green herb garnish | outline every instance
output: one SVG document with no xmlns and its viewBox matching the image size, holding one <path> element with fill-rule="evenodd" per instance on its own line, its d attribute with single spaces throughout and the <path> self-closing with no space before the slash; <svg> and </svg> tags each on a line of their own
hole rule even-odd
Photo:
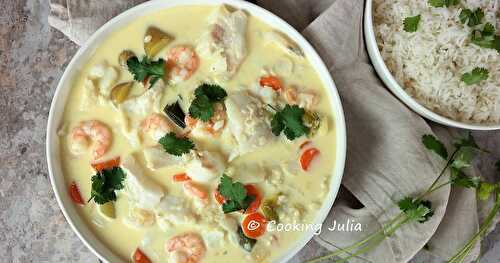
<svg viewBox="0 0 500 263">
<path fill-rule="evenodd" d="M 223 88 L 218 85 L 212 84 L 201 84 L 195 91 L 195 99 L 191 103 L 189 110 L 189 114 L 194 118 L 199 119 L 203 121 L 207 121 L 213 116 L 214 112 L 214 104 L 221 102 L 227 97 L 227 93 Z"/>
<path fill-rule="evenodd" d="M 404 31 L 409 32 L 416 32 L 418 28 L 418 25 L 420 21 L 421 17 L 421 15 L 417 15 L 417 16 L 410 17 L 406 17 L 403 22 L 404 26 Z"/>
<path fill-rule="evenodd" d="M 500 37 L 499 35 L 495 35 L 495 30 L 494 26 L 490 23 L 486 23 L 482 31 L 477 29 L 472 31 L 471 36 L 471 42 L 476 45 L 486 48 L 495 49 L 499 52 L 500 52 Z"/>
<path fill-rule="evenodd" d="M 426 222 L 433 215 L 433 211 L 431 207 L 431 202 L 427 200 L 413 199 L 415 198 L 407 197 L 399 201 L 398 205 L 400 209 L 407 217 L 411 221 L 415 221 L 421 223 Z"/>
<path fill-rule="evenodd" d="M 224 213 L 228 213 L 242 210 L 246 210 L 250 204 L 254 201 L 255 197 L 251 195 L 248 195 L 244 185 L 239 182 L 233 182 L 232 178 L 224 174 L 221 178 L 220 183 L 218 186 L 217 191 L 224 197 L 225 201 L 222 207 Z"/>
<path fill-rule="evenodd" d="M 473 11 L 469 9 L 463 9 L 459 15 L 459 18 L 462 24 L 463 24 L 468 21 L 467 26 L 472 27 L 481 24 L 481 22 L 484 17 L 484 12 L 479 8 L 478 8 Z"/>
<path fill-rule="evenodd" d="M 448 153 L 443 143 L 436 139 L 433 135 L 427 134 L 422 137 L 422 142 L 425 147 L 430 150 L 434 152 L 440 156 L 444 159 L 448 159 Z"/>
<path fill-rule="evenodd" d="M 253 248 L 257 241 L 258 240 L 247 237 L 244 233 L 243 230 L 240 225 L 238 228 L 238 231 L 239 243 L 242 248 L 249 252 L 251 252 Z"/>
<path fill-rule="evenodd" d="M 126 175 L 122 169 L 118 167 L 114 167 L 110 169 L 105 169 L 96 173 L 91 179 L 92 183 L 91 192 L 91 196 L 89 201 L 94 200 L 98 204 L 104 204 L 111 201 L 116 201 L 116 195 L 115 191 L 120 190 L 124 188 L 123 182 L 126 176 Z"/>
<path fill-rule="evenodd" d="M 449 7 L 455 5 L 456 5 L 461 1 L 457 0 L 428 0 L 428 4 L 433 7 Z"/>
<path fill-rule="evenodd" d="M 484 80 L 488 79 L 489 73 L 487 69 L 475 67 L 471 72 L 465 73 L 462 75 L 461 80 L 467 85 L 471 85 L 476 84 Z"/>
<path fill-rule="evenodd" d="M 128 69 L 134 77 L 134 80 L 141 82 L 143 82 L 146 78 L 150 77 L 149 83 L 151 88 L 154 85 L 156 81 L 164 77 L 166 73 L 164 60 L 160 59 L 156 61 L 151 61 L 149 58 L 145 57 L 140 61 L 137 57 L 133 56 L 127 60 L 127 67 Z"/>
<path fill-rule="evenodd" d="M 177 156 L 181 156 L 182 154 L 189 153 L 189 151 L 195 147 L 194 143 L 189 139 L 187 138 L 178 138 L 174 132 L 169 132 L 171 133 L 168 133 L 159 140 L 159 144 L 163 146 L 164 150 L 168 153 Z"/>
<path fill-rule="evenodd" d="M 304 109 L 296 105 L 289 105 L 287 104 L 281 111 L 277 111 L 273 117 L 271 124 L 272 131 L 274 135 L 278 136 L 281 134 L 282 130 L 286 136 L 289 140 L 293 140 L 301 136 L 309 133 L 309 129 L 304 123 L 303 118 L 305 113 Z"/>
</svg>

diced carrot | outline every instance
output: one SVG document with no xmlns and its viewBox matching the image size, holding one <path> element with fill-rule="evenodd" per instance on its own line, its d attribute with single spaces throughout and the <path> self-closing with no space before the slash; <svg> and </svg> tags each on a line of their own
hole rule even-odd
<svg viewBox="0 0 500 263">
<path fill-rule="evenodd" d="M 137 248 L 134 253 L 133 257 L 134 261 L 134 263 L 151 263 L 150 259 L 138 248 Z"/>
<path fill-rule="evenodd" d="M 191 178 L 185 173 L 181 173 L 173 175 L 173 181 L 176 182 L 182 182 L 191 180 Z"/>
<path fill-rule="evenodd" d="M 186 124 L 187 127 L 191 128 L 195 126 L 197 122 L 198 121 L 194 118 L 188 115 L 186 115 L 184 120 Z"/>
<path fill-rule="evenodd" d="M 245 214 L 250 214 L 256 212 L 259 208 L 261 203 L 262 197 L 260 193 L 257 188 L 253 185 L 251 184 L 245 185 L 245 187 L 247 194 L 247 195 L 254 196 L 254 200 L 252 202 L 245 211 Z"/>
<path fill-rule="evenodd" d="M 302 154 L 300 158 L 300 162 L 301 168 L 305 171 L 307 171 L 308 170 L 311 163 L 315 157 L 319 155 L 320 151 L 316 148 L 308 148 L 310 149 L 306 149 Z"/>
<path fill-rule="evenodd" d="M 218 203 L 222 205 L 223 204 L 226 202 L 225 198 L 221 195 L 217 189 L 215 189 L 214 193 L 214 197 Z"/>
<path fill-rule="evenodd" d="M 72 200 L 77 204 L 83 205 L 85 204 L 83 199 L 78 188 L 78 187 L 75 182 L 72 182 L 72 183 L 69 188 L 69 193 Z"/>
<path fill-rule="evenodd" d="M 269 75 L 270 76 L 265 76 L 261 77 L 260 82 L 260 86 L 265 87 L 271 87 L 273 90 L 278 91 L 282 89 L 282 84 L 280 80 L 275 76 Z"/>
<path fill-rule="evenodd" d="M 120 164 L 120 157 L 118 157 L 116 158 L 98 163 L 92 163 L 91 166 L 98 172 L 103 170 L 108 169 L 119 166 Z"/>
<path fill-rule="evenodd" d="M 266 219 L 261 213 L 258 212 L 247 215 L 243 220 L 242 223 L 242 228 L 243 232 L 247 237 L 255 239 L 263 235 L 266 231 L 267 220 Z"/>
</svg>

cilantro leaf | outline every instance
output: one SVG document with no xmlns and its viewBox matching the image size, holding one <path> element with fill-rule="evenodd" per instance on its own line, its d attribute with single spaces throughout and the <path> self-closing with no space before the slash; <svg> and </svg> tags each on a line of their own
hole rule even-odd
<svg viewBox="0 0 500 263">
<path fill-rule="evenodd" d="M 491 193 L 497 186 L 494 184 L 489 183 L 485 182 L 481 182 L 477 191 L 477 195 L 480 200 L 484 200 L 483 201 L 488 199 Z"/>
<path fill-rule="evenodd" d="M 472 161 L 474 158 L 476 154 L 476 149 L 472 147 L 467 146 L 465 147 L 461 147 L 457 152 L 451 164 L 451 168 L 461 169 L 469 167 L 472 165 Z"/>
<path fill-rule="evenodd" d="M 489 75 L 489 74 L 488 70 L 484 68 L 480 68 L 476 67 L 471 72 L 465 73 L 462 75 L 461 80 L 467 85 L 471 85 L 476 84 L 484 80 L 488 79 Z"/>
<path fill-rule="evenodd" d="M 189 153 L 189 151 L 195 147 L 194 143 L 190 140 L 187 138 L 178 138 L 174 132 L 171 132 L 160 138 L 159 142 L 167 153 L 177 156 L 181 156 L 182 154 Z"/>
<path fill-rule="evenodd" d="M 134 80 L 141 82 L 143 82 L 146 78 L 150 77 L 150 87 L 152 87 L 156 81 L 164 77 L 166 72 L 165 71 L 165 64 L 163 59 L 159 59 L 158 61 L 150 61 L 146 56 L 140 61 L 137 57 L 133 56 L 127 60 L 127 67 L 128 69 L 134 77 Z"/>
<path fill-rule="evenodd" d="M 249 252 L 251 252 L 253 248 L 257 241 L 258 240 L 250 238 L 245 235 L 241 226 L 238 226 L 238 231 L 239 243 L 242 248 Z"/>
<path fill-rule="evenodd" d="M 209 98 L 211 102 L 221 102 L 227 95 L 226 91 L 221 87 L 219 85 L 211 84 L 207 84 L 205 83 L 201 85 L 195 90 L 195 96 L 205 95 Z"/>
<path fill-rule="evenodd" d="M 480 149 L 473 137 L 471 132 L 468 132 L 467 137 L 459 139 L 458 141 L 454 143 L 454 145 L 456 148 L 467 147 L 471 147 L 476 149 Z"/>
<path fill-rule="evenodd" d="M 122 169 L 118 167 L 114 167 L 110 169 L 105 169 L 96 173 L 91 179 L 92 183 L 91 192 L 91 197 L 89 201 L 93 199 L 97 204 L 104 204 L 111 201 L 116 201 L 116 195 L 115 191 L 120 190 L 124 188 L 123 182 L 126 176 L 126 175 Z"/>
<path fill-rule="evenodd" d="M 472 16 L 472 11 L 469 9 L 464 9 L 460 12 L 459 17 L 459 19 L 462 24 L 465 24 L 470 17 Z"/>
<path fill-rule="evenodd" d="M 422 142 L 426 148 L 434 152 L 446 160 L 448 157 L 448 153 L 444 144 L 435 137 L 433 135 L 427 134 L 422 136 Z"/>
<path fill-rule="evenodd" d="M 195 99 L 191 103 L 189 110 L 189 114 L 194 118 L 199 119 L 206 122 L 213 116 L 214 112 L 214 107 L 215 103 L 221 102 L 228 96 L 225 90 L 219 86 L 214 84 L 202 84 L 194 91 Z"/>
<path fill-rule="evenodd" d="M 478 8 L 473 11 L 469 9 L 464 9 L 460 12 L 459 17 L 461 23 L 464 24 L 468 21 L 467 26 L 472 27 L 481 24 L 481 20 L 482 20 L 484 16 L 484 12 L 479 8 Z"/>
<path fill-rule="evenodd" d="M 432 209 L 432 205 L 430 201 L 426 200 L 414 199 L 410 197 L 405 197 L 397 203 L 400 209 L 410 220 L 422 223 L 426 222 L 429 218 L 433 216 L 434 213 Z"/>
<path fill-rule="evenodd" d="M 457 5 L 459 2 L 459 0 L 428 0 L 428 4 L 433 7 L 445 7 L 443 6 L 449 7 L 455 5 Z"/>
<path fill-rule="evenodd" d="M 406 17 L 403 22 L 404 26 L 404 31 L 409 32 L 416 32 L 418 28 L 418 25 L 420 21 L 421 17 L 421 15 L 417 15 L 417 16 L 410 17 Z"/>
<path fill-rule="evenodd" d="M 458 186 L 466 188 L 477 188 L 480 186 L 481 180 L 480 182 L 480 177 L 470 177 L 457 168 L 451 167 L 451 177 L 450 175 L 451 184 L 455 186 Z"/>
<path fill-rule="evenodd" d="M 309 133 L 309 129 L 303 122 L 303 118 L 305 113 L 304 109 L 296 105 L 289 105 L 287 104 L 281 111 L 277 111 L 273 117 L 271 124 L 272 131 L 274 135 L 279 136 L 282 131 L 289 140 L 293 140 L 301 136 Z"/>
<path fill-rule="evenodd" d="M 220 183 L 218 186 L 217 191 L 224 197 L 225 201 L 222 207 L 224 213 L 228 213 L 242 210 L 246 210 L 251 203 L 255 200 L 255 196 L 247 194 L 247 190 L 243 184 L 239 182 L 233 182 L 232 178 L 224 174 L 221 178 Z"/>
<path fill-rule="evenodd" d="M 495 49 L 499 52 L 500 52 L 500 37 L 499 35 L 495 35 L 495 30 L 494 26 L 490 23 L 486 23 L 482 30 L 473 30 L 471 34 L 471 42 L 476 45 L 486 48 Z"/>
<path fill-rule="evenodd" d="M 192 102 L 190 107 L 189 108 L 189 114 L 194 118 L 199 119 L 206 122 L 207 121 L 213 116 L 214 112 L 213 105 L 209 98 L 206 95 L 202 94 L 204 95 L 196 96 L 195 98 Z"/>
</svg>

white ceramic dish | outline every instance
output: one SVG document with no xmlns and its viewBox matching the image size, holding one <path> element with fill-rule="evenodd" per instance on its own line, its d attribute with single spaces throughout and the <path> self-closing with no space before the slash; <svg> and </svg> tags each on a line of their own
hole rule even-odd
<svg viewBox="0 0 500 263">
<path fill-rule="evenodd" d="M 268 11 L 245 1 L 231 0 L 171 0 L 169 1 L 149 1 L 135 7 L 117 16 L 108 22 L 93 34 L 90 38 L 79 50 L 70 62 L 60 80 L 53 99 L 48 119 L 46 149 L 49 173 L 53 189 L 59 205 L 70 226 L 86 246 L 101 259 L 107 262 L 122 262 L 123 260 L 116 255 L 95 236 L 79 215 L 67 192 L 68 185 L 63 176 L 59 151 L 60 145 L 57 133 L 63 114 L 65 104 L 71 88 L 72 81 L 79 72 L 97 46 L 112 32 L 120 28 L 136 18 L 161 9 L 182 5 L 213 5 L 228 4 L 237 8 L 242 9 L 285 33 L 301 47 L 317 72 L 325 86 L 328 90 L 335 122 L 332 128 L 336 130 L 336 156 L 335 165 L 330 182 L 330 190 L 324 203 L 315 219 L 315 224 L 323 223 L 334 201 L 341 183 L 346 154 L 346 131 L 343 111 L 338 93 L 334 83 L 324 63 L 309 43 L 294 29 L 284 21 Z M 313 236 L 313 231 L 309 231 L 278 259 L 278 262 L 285 262 L 300 250 Z"/>
<path fill-rule="evenodd" d="M 364 14 L 364 31 L 365 41 L 370 58 L 379 76 L 386 85 L 391 91 L 396 96 L 411 109 L 423 117 L 441 124 L 448 126 L 466 129 L 477 130 L 496 130 L 500 129 L 500 124 L 475 124 L 456 121 L 438 114 L 432 111 L 420 104 L 407 93 L 397 82 L 390 71 L 388 69 L 379 51 L 374 32 L 372 9 L 373 0 L 366 0 Z"/>
</svg>

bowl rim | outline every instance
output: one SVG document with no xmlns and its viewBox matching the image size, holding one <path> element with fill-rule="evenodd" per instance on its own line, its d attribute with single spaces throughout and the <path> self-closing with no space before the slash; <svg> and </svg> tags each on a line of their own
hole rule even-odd
<svg viewBox="0 0 500 263">
<path fill-rule="evenodd" d="M 63 214 L 73 231 L 92 253 L 105 262 L 121 262 L 125 259 L 118 256 L 94 234 L 90 228 L 80 215 L 74 204 L 67 193 L 68 184 L 63 174 L 60 155 L 59 151 L 60 147 L 58 131 L 60 127 L 65 105 L 70 91 L 70 85 L 75 76 L 81 69 L 97 45 L 105 39 L 104 35 L 115 30 L 137 18 L 152 12 L 177 6 L 202 5 L 220 5 L 225 4 L 242 9 L 270 25 L 282 31 L 294 40 L 303 50 L 327 90 L 334 121 L 335 139 L 335 163 L 331 173 L 329 192 L 324 199 L 321 207 L 316 213 L 314 224 L 322 224 L 325 220 L 332 207 L 339 190 L 345 166 L 347 141 L 345 118 L 339 94 L 331 75 L 323 61 L 311 45 L 299 32 L 286 22 L 266 9 L 249 2 L 238 0 L 171 0 L 169 1 L 148 1 L 133 7 L 112 18 L 97 30 L 78 50 L 66 67 L 59 81 L 51 103 L 47 124 L 46 143 L 46 154 L 50 181 L 58 204 Z M 275 262 L 285 262 L 297 253 L 314 236 L 314 230 L 310 229 L 302 234 L 300 238 L 277 258 Z"/>
<path fill-rule="evenodd" d="M 364 31 L 365 41 L 369 56 L 379 76 L 393 94 L 415 112 L 425 118 L 447 126 L 472 130 L 500 130 L 500 124 L 480 124 L 457 121 L 439 114 L 425 107 L 408 94 L 398 83 L 387 67 L 378 48 L 377 42 L 375 37 L 373 19 L 373 0 L 366 0 L 364 14 Z"/>
</svg>

